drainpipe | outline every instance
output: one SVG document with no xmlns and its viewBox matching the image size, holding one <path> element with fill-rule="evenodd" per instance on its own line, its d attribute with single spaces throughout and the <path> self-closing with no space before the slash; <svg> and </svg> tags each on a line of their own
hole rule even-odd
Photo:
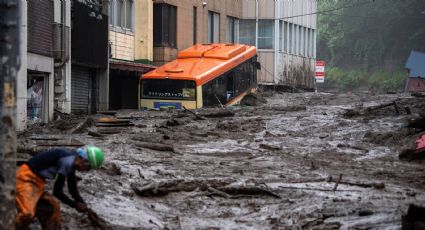
<svg viewBox="0 0 425 230">
<path fill-rule="evenodd" d="M 279 51 L 280 43 L 279 45 L 280 30 L 279 26 L 280 16 L 280 2 L 279 0 L 275 0 L 275 21 L 275 25 L 274 44 L 275 42 L 274 51 L 274 82 L 277 86 L 278 82 L 278 63 Z"/>
<path fill-rule="evenodd" d="M 255 14 L 256 14 L 255 18 L 256 22 L 255 37 L 255 47 L 258 47 L 258 28 L 259 12 L 259 0 L 256 0 L 256 10 Z"/>
<path fill-rule="evenodd" d="M 61 33 L 61 51 L 62 49 L 61 56 L 61 62 L 57 63 L 54 64 L 54 67 L 61 67 L 65 65 L 68 60 L 68 59 L 65 55 L 66 50 L 65 52 L 66 44 L 65 46 L 66 39 L 65 41 L 66 33 L 66 1 L 64 0 L 62 1 L 61 2 L 61 16 L 62 20 Z"/>
</svg>

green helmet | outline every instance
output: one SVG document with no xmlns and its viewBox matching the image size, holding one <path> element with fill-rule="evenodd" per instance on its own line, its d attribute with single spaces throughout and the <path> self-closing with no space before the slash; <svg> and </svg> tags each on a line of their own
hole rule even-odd
<svg viewBox="0 0 425 230">
<path fill-rule="evenodd" d="M 94 146 L 88 146 L 87 149 L 87 157 L 89 162 L 90 168 L 91 169 L 95 169 L 99 168 L 102 164 L 104 160 L 104 155 L 103 151 L 99 148 Z"/>
</svg>

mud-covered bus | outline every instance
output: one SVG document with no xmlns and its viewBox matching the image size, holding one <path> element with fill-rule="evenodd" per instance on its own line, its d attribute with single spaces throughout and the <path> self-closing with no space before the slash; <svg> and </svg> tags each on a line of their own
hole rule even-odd
<svg viewBox="0 0 425 230">
<path fill-rule="evenodd" d="M 228 106 L 237 103 L 248 93 L 255 90 L 257 86 L 257 71 L 258 65 L 256 51 L 256 47 L 239 44 L 198 44 L 179 52 L 177 59 L 141 76 L 140 79 L 140 108 L 147 109 L 173 108 L 180 109 L 184 107 L 188 109 L 193 109 L 205 107 L 222 106 Z"/>
</svg>

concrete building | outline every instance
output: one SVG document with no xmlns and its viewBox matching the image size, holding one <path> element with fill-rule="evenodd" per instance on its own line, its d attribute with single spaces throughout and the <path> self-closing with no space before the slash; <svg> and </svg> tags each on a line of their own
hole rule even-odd
<svg viewBox="0 0 425 230">
<path fill-rule="evenodd" d="M 109 49 L 108 51 L 108 6 L 106 1 L 92 0 L 80 0 L 76 1 L 71 1 L 71 67 L 71 113 L 76 114 L 93 114 L 100 110 L 108 110 L 109 81 L 108 64 Z"/>
<path fill-rule="evenodd" d="M 243 12 L 239 28 L 239 43 L 244 43 L 254 45 L 258 48 L 258 59 L 262 66 L 261 72 L 258 78 L 259 83 L 265 85 L 281 85 L 295 87 L 314 88 L 314 74 L 316 51 L 316 22 L 317 0 L 243 0 L 242 4 Z"/>
<path fill-rule="evenodd" d="M 35 0 L 20 0 L 21 8 L 21 20 L 20 24 L 21 66 L 18 76 L 17 87 L 17 130 L 23 130 L 29 125 L 36 123 L 46 123 L 53 120 L 53 112 L 56 110 L 64 113 L 85 114 L 93 113 L 97 110 L 106 110 L 108 105 L 107 97 L 108 93 L 108 20 L 103 1 L 87 0 L 72 1 L 68 0 L 43 1 Z"/>
<path fill-rule="evenodd" d="M 153 69 L 153 41 L 152 33 L 153 27 L 153 2 L 150 0 L 109 0 L 109 43 L 110 47 L 109 74 L 109 109 L 138 109 L 139 90 L 138 85 L 140 75 Z"/>
<path fill-rule="evenodd" d="M 260 84 L 267 85 L 287 85 L 294 87 L 314 88 L 314 70 L 316 42 L 316 22 L 317 0 L 181 0 L 154 0 L 154 65 L 161 65 L 175 59 L 178 51 L 186 48 L 196 43 L 228 42 L 255 45 L 258 50 L 258 55 L 262 68 L 258 78 Z"/>
<path fill-rule="evenodd" d="M 153 45 L 154 56 L 153 54 L 154 65 L 161 65 L 166 63 L 175 59 L 178 51 L 185 49 L 195 44 L 199 43 L 236 42 L 237 36 L 238 21 L 242 14 L 242 0 L 212 0 L 208 1 L 192 0 L 154 0 L 154 7 L 153 14 L 154 18 L 153 35 L 154 42 Z"/>
<path fill-rule="evenodd" d="M 21 0 L 20 45 L 21 67 L 18 73 L 17 86 L 17 130 L 22 130 L 26 128 L 27 124 L 31 124 L 41 122 L 47 122 L 53 119 L 54 103 L 54 69 L 53 38 L 54 32 L 53 28 L 54 20 L 54 1 Z"/>
</svg>

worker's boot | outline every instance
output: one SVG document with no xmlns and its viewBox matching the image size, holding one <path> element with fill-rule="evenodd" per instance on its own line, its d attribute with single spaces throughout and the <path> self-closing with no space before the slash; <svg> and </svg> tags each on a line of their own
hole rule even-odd
<svg viewBox="0 0 425 230">
<path fill-rule="evenodd" d="M 58 201 L 53 196 L 46 192 L 45 191 L 37 204 L 36 215 L 40 222 L 43 229 L 46 230 L 57 230 L 61 229 L 60 210 L 60 206 Z"/>
</svg>

